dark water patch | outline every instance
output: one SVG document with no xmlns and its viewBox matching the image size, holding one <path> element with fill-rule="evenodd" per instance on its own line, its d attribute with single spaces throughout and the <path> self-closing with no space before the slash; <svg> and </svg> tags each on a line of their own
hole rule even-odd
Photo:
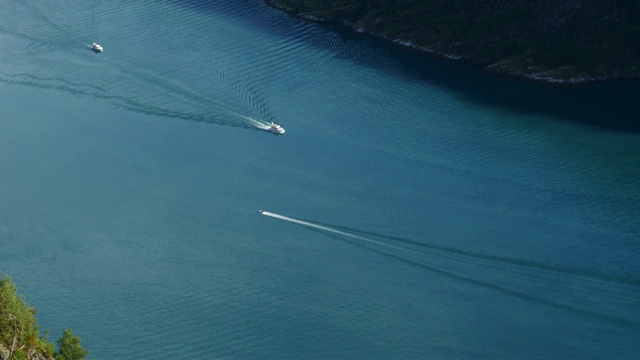
<svg viewBox="0 0 640 360">
<path fill-rule="evenodd" d="M 316 24 L 340 35 L 343 43 L 355 43 L 370 50 L 362 53 L 338 52 L 338 55 L 364 66 L 372 67 L 384 72 L 403 70 L 405 79 L 436 85 L 456 93 L 466 101 L 474 101 L 486 106 L 503 108 L 526 114 L 544 115 L 608 131 L 640 133 L 640 121 L 634 116 L 636 104 L 635 100 L 640 92 L 640 81 L 608 81 L 600 83 L 560 86 L 549 85 L 484 73 L 475 66 L 448 60 L 436 59 L 412 50 L 389 44 L 384 41 L 353 33 L 335 25 Z"/>
</svg>

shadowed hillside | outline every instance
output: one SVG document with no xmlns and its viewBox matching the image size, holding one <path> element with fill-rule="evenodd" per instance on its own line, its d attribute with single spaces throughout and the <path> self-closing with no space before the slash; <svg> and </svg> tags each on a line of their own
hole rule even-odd
<svg viewBox="0 0 640 360">
<path fill-rule="evenodd" d="M 460 59 L 483 66 L 490 71 L 548 81 L 565 81 L 578 82 L 600 79 L 636 77 L 640 74 L 640 19 L 640 2 L 632 0 L 278 0 L 269 0 L 269 4 L 312 20 L 343 23 L 355 30 L 395 40 L 443 56 Z"/>
</svg>

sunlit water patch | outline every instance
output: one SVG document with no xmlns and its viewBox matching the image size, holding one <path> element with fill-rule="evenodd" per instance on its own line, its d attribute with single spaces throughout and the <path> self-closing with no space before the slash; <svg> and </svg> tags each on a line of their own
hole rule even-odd
<svg viewBox="0 0 640 360">
<path fill-rule="evenodd" d="M 223 41 L 234 41 L 224 18 L 217 18 L 212 14 L 173 3 L 126 5 L 117 3 L 83 2 L 68 2 L 64 4 L 30 4 L 18 2 L 7 2 L 4 14 L 13 14 L 4 21 L 0 30 L 6 41 L 14 44 L 4 56 L 10 66 L 2 69 L 0 81 L 9 84 L 22 85 L 67 92 L 76 95 L 99 99 L 105 104 L 151 115 L 250 128 L 258 123 L 265 125 L 274 118 L 260 88 L 251 83 L 252 74 L 242 74 L 252 66 L 245 63 L 241 69 L 232 68 L 231 63 L 244 63 L 246 59 L 234 60 L 239 55 L 220 50 L 228 48 Z M 106 50 L 102 53 L 94 53 L 91 49 L 92 40 L 100 42 Z M 114 38 L 108 38 L 116 25 L 123 31 Z M 38 65 L 18 60 L 25 58 L 37 59 Z M 69 24 L 68 17 L 83 19 Z M 70 14 L 67 9 L 74 9 Z"/>
</svg>

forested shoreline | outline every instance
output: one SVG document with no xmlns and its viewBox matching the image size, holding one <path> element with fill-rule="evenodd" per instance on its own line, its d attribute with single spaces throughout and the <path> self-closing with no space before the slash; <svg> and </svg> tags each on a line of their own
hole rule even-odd
<svg viewBox="0 0 640 360">
<path fill-rule="evenodd" d="M 439 0 L 265 0 L 268 4 L 309 20 L 344 24 L 356 31 L 379 37 L 435 55 L 469 62 L 491 72 L 555 83 L 576 83 L 619 78 L 638 78 L 640 74 L 640 17 L 640 2 L 616 0 Z"/>
</svg>

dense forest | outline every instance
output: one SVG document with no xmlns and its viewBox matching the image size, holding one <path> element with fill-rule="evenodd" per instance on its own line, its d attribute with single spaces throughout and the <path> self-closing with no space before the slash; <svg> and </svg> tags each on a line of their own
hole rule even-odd
<svg viewBox="0 0 640 360">
<path fill-rule="evenodd" d="M 268 0 L 270 4 L 295 14 L 319 21 L 343 23 L 357 31 L 400 41 L 439 55 L 459 59 L 480 65 L 491 71 L 549 81 L 587 81 L 597 79 L 636 77 L 640 75 L 640 2 L 635 0 Z"/>
<path fill-rule="evenodd" d="M 47 340 L 48 331 L 42 337 L 36 317 L 36 309 L 28 304 L 23 296 L 18 293 L 17 287 L 10 277 L 0 275 L 0 360 L 8 359 L 13 360 L 81 360 L 87 358 L 88 352 L 80 346 L 80 338 L 74 335 L 70 329 L 66 330 L 58 341 L 58 351 L 53 343 Z"/>
</svg>

